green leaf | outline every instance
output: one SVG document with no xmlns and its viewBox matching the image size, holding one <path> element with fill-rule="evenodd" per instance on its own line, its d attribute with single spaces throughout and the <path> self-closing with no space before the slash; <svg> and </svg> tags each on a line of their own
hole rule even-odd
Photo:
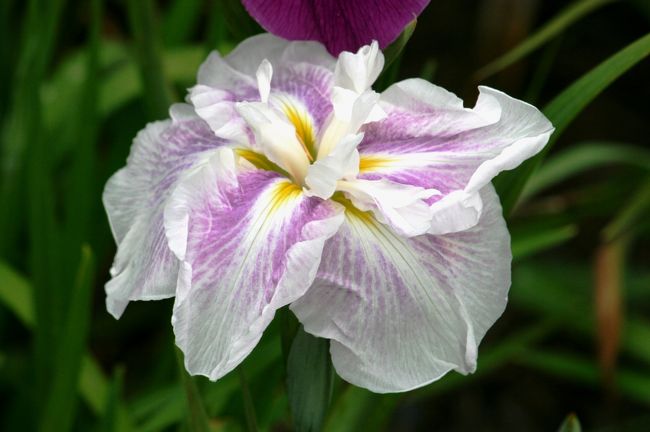
<svg viewBox="0 0 650 432">
<path fill-rule="evenodd" d="M 207 52 L 209 52 L 215 49 L 221 50 L 222 46 L 226 43 L 226 18 L 223 9 L 220 4 L 220 1 L 215 1 L 211 3 L 208 19 L 207 33 L 204 38 Z"/>
<path fill-rule="evenodd" d="M 257 421 L 254 404 L 246 377 L 242 366 L 241 365 L 237 367 L 237 371 L 240 381 L 240 385 L 242 393 L 247 429 L 250 432 L 257 432 L 258 430 Z"/>
<path fill-rule="evenodd" d="M 381 92 L 387 88 L 396 81 L 400 67 L 402 53 L 413 33 L 417 23 L 415 19 L 409 23 L 395 41 L 384 50 L 384 55 L 385 59 L 384 68 L 373 86 L 375 90 Z"/>
<path fill-rule="evenodd" d="M 210 432 L 209 421 L 200 394 L 193 379 L 188 373 L 185 368 L 183 358 L 183 354 L 177 347 L 175 348 L 179 372 L 184 390 L 187 407 L 188 430 L 191 432 Z"/>
<path fill-rule="evenodd" d="M 14 102 L 14 116 L 7 132 L 6 148 L 13 147 L 16 165 L 25 163 L 29 238 L 29 259 L 34 293 L 33 297 L 36 322 L 34 349 L 34 372 L 36 377 L 38 406 L 43 407 L 46 395 L 50 392 L 53 378 L 50 372 L 52 353 L 56 352 L 60 339 L 66 305 L 66 298 L 60 295 L 62 273 L 61 268 L 62 257 L 59 251 L 58 227 L 55 217 L 55 193 L 51 179 L 52 171 L 51 156 L 48 150 L 48 138 L 42 125 L 42 106 L 39 93 L 39 87 L 45 75 L 53 50 L 60 13 L 65 4 L 64 0 L 41 3 L 34 0 L 29 2 L 27 22 L 23 29 L 24 44 L 20 63 L 17 72 L 18 77 Z M 14 208 L 15 203 L 4 203 L 0 208 Z M 9 187 L 19 187 L 14 183 L 9 182 Z M 0 239 L 5 234 L 0 231 Z"/>
<path fill-rule="evenodd" d="M 226 23 L 227 31 L 227 35 L 236 41 L 241 41 L 253 35 L 261 33 L 265 31 L 260 26 L 248 13 L 240 0 L 214 0 L 213 7 L 218 10 L 214 12 L 224 15 L 221 23 Z"/>
<path fill-rule="evenodd" d="M 0 262 L 0 302 L 6 305 L 28 328 L 33 328 L 35 322 L 33 308 L 31 288 L 28 282 L 20 275 L 3 262 Z"/>
<path fill-rule="evenodd" d="M 78 390 L 91 410 L 96 414 L 103 415 L 110 392 L 109 387 L 110 385 L 107 378 L 98 363 L 90 354 L 86 353 L 82 360 L 78 385 Z"/>
<path fill-rule="evenodd" d="M 560 34 L 574 23 L 578 21 L 584 16 L 596 10 L 606 4 L 612 2 L 612 0 L 582 0 L 573 3 L 562 11 L 538 30 L 512 49 L 506 53 L 484 66 L 475 73 L 476 81 L 481 81 L 517 62 Z"/>
<path fill-rule="evenodd" d="M 71 301 L 64 329 L 64 336 L 58 345 L 54 358 L 49 360 L 54 362 L 54 369 L 57 373 L 53 377 L 51 388 L 41 419 L 40 431 L 64 432 L 70 430 L 74 418 L 77 400 L 76 395 L 78 378 L 89 327 L 89 323 L 92 295 L 94 268 L 92 253 L 88 246 L 84 246 L 82 250 L 81 259 L 74 290 L 71 294 Z"/>
<path fill-rule="evenodd" d="M 508 215 L 516 204 L 526 183 L 563 131 L 580 112 L 599 94 L 610 84 L 632 67 L 650 54 L 650 34 L 647 34 L 615 54 L 579 79 L 550 102 L 543 111 L 556 129 L 549 142 L 543 150 L 533 158 L 526 161 L 515 170 L 501 173 L 494 182 L 502 202 L 504 214 Z"/>
<path fill-rule="evenodd" d="M 171 89 L 166 80 L 166 76 L 163 68 L 162 53 L 158 31 L 158 24 L 152 0 L 128 0 L 127 5 L 131 28 L 135 38 L 138 65 L 139 65 L 141 81 L 144 89 L 145 100 L 150 120 L 167 118 L 167 113 L 173 99 Z"/>
<path fill-rule="evenodd" d="M 632 197 L 628 203 L 614 219 L 613 221 L 608 224 L 603 231 L 603 236 L 605 241 L 612 242 L 618 239 L 622 236 L 630 233 L 634 231 L 638 222 L 649 214 L 650 204 L 650 178 L 643 182 L 639 189 Z"/>
<path fill-rule="evenodd" d="M 47 191 L 36 191 L 46 185 L 35 185 L 36 169 L 48 166 L 43 154 L 36 154 L 32 151 L 42 146 L 38 142 L 43 134 L 41 118 L 41 105 L 39 99 L 39 87 L 45 75 L 57 39 L 59 19 L 66 0 L 55 0 L 44 2 L 33 0 L 25 3 L 26 14 L 21 30 L 20 44 L 16 39 L 16 35 L 12 33 L 10 44 L 19 46 L 19 54 L 10 86 L 11 90 L 10 109 L 6 119 L 0 126 L 0 208 L 12 211 L 0 211 L 0 257 L 5 257 L 15 246 L 17 235 L 21 230 L 24 216 L 22 202 L 26 184 L 31 188 L 29 204 L 32 211 L 38 214 L 40 209 L 34 208 L 34 204 L 40 197 L 40 193 L 47 197 Z M 48 337 L 38 337 L 37 351 L 46 351 L 46 346 L 53 338 L 51 333 Z M 33 256 L 32 265 L 41 265 L 48 260 L 44 257 L 51 252 L 43 249 L 40 257 Z M 39 376 L 38 381 L 45 383 L 43 366 L 38 364 L 35 373 Z M 57 325 L 53 322 L 47 327 L 55 333 Z M 47 177 L 47 170 L 40 174 L 43 182 Z M 26 169 L 32 172 L 33 176 L 24 174 Z M 47 314 L 39 313 L 47 322 Z M 55 300 L 50 306 L 58 304 Z M 44 231 L 48 232 L 48 227 L 44 227 Z"/>
<path fill-rule="evenodd" d="M 115 372 L 109 388 L 108 396 L 106 399 L 106 403 L 101 424 L 101 432 L 120 432 L 125 429 L 120 429 L 119 416 L 120 415 L 119 406 L 120 396 L 122 391 L 124 371 L 122 368 L 118 368 Z"/>
<path fill-rule="evenodd" d="M 102 0 L 92 0 L 90 4 L 91 12 L 91 25 L 88 45 L 84 80 L 81 93 L 77 103 L 80 108 L 78 116 L 69 116 L 69 121 L 64 124 L 75 130 L 73 159 L 68 187 L 70 192 L 67 196 L 67 244 L 71 244 L 72 248 L 77 249 L 90 235 L 90 222 L 93 206 L 99 193 L 93 180 L 96 162 L 95 146 L 99 124 L 98 119 L 99 69 L 100 34 L 102 22 Z M 76 258 L 76 250 L 71 255 Z"/>
<path fill-rule="evenodd" d="M 625 164 L 639 167 L 650 171 L 650 151 L 638 146 L 620 143 L 608 142 L 588 142 L 575 145 L 562 152 L 555 155 L 543 163 L 530 179 L 523 190 L 521 198 L 525 199 L 562 182 L 571 177 L 592 169 L 611 164 Z"/>
<path fill-rule="evenodd" d="M 315 337 L 305 332 L 301 325 L 292 344 L 287 366 L 287 390 L 290 408 L 293 416 L 295 428 L 298 432 L 316 432 L 321 430 L 325 419 L 330 402 L 332 392 L 333 374 L 329 351 L 329 340 Z"/>
<path fill-rule="evenodd" d="M 524 352 L 513 360 L 520 364 L 530 367 L 561 378 L 568 381 L 587 385 L 597 389 L 601 388 L 601 372 L 593 360 L 571 354 L 549 350 L 530 350 Z M 620 368 L 617 373 L 615 384 L 622 393 L 632 400 L 645 404 L 650 403 L 650 379 L 647 374 Z"/>
<path fill-rule="evenodd" d="M 130 416 L 138 426 L 138 431 L 149 432 L 160 430 L 180 422 L 186 413 L 184 391 L 175 384 L 146 394 L 130 403 Z M 204 390 L 202 398 L 209 416 L 217 416 L 222 415 L 241 387 L 240 378 L 237 373 L 230 373 L 219 380 L 217 384 L 209 385 Z M 258 381 L 261 375 L 267 376 L 268 371 L 279 366 L 281 352 L 277 338 L 272 338 L 268 340 L 263 339 L 243 363 L 249 377 L 254 381 Z"/>
<path fill-rule="evenodd" d="M 199 0 L 175 0 L 164 15 L 163 20 L 162 32 L 165 45 L 172 46 L 187 42 L 198 25 L 198 21 L 201 17 L 203 1 Z"/>
<path fill-rule="evenodd" d="M 509 294 L 509 299 L 512 306 L 525 311 L 557 320 L 562 323 L 567 332 L 572 332 L 583 338 L 594 338 L 595 322 L 592 307 L 592 269 L 588 266 L 571 265 L 565 261 L 551 263 L 531 262 L 521 262 L 513 269 L 512 288 Z M 628 311 L 621 341 L 621 351 L 650 365 L 650 349 L 647 342 L 650 331 L 650 323 L 635 316 L 632 312 Z M 634 278 L 626 276 L 629 285 L 635 280 L 640 279 L 642 292 L 646 293 L 644 285 L 648 284 L 636 273 Z M 628 291 L 634 287 L 627 286 Z M 575 319 L 576 315 L 582 319 Z"/>
<path fill-rule="evenodd" d="M 582 430 L 580 423 L 576 415 L 572 413 L 568 415 L 558 430 L 558 432 L 581 432 Z"/>
<path fill-rule="evenodd" d="M 32 296 L 32 288 L 27 280 L 0 260 L 0 302 L 9 308 L 26 327 L 33 330 L 35 323 Z M 98 415 L 103 415 L 109 395 L 109 384 L 99 365 L 87 352 L 82 359 L 78 384 L 78 391 L 91 410 Z M 118 418 L 120 426 L 119 431 L 125 431 L 130 430 L 130 422 L 123 407 L 120 405 Z"/>
<path fill-rule="evenodd" d="M 524 235 L 513 235 L 512 240 L 512 248 L 513 260 L 520 260 L 534 254 L 558 245 L 574 237 L 578 231 L 576 225 L 568 225 L 559 227 L 552 227 L 540 230 L 538 229 L 532 230 Z"/>
<path fill-rule="evenodd" d="M 414 32 L 417 25 L 417 19 L 413 19 L 409 24 L 407 24 L 403 31 L 394 42 L 389 45 L 383 52 L 385 60 L 384 71 L 386 71 L 390 66 L 401 54 Z"/>
<path fill-rule="evenodd" d="M 279 309 L 277 313 L 280 326 L 282 353 L 284 360 L 285 367 L 286 367 L 291 349 L 292 343 L 295 339 L 297 333 L 299 329 L 299 323 L 294 314 L 290 311 L 288 306 Z"/>
</svg>

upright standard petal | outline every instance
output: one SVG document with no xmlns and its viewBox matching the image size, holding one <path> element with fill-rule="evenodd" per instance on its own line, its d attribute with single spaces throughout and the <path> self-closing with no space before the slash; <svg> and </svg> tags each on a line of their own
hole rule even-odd
<svg viewBox="0 0 650 432">
<path fill-rule="evenodd" d="M 260 102 L 242 102 L 237 104 L 236 109 L 254 132 L 256 139 L 256 145 L 268 159 L 290 173 L 298 183 L 302 183 L 306 175 L 309 165 L 308 150 L 303 151 L 303 145 L 298 137 L 295 127 L 282 113 L 267 104 Z"/>
<path fill-rule="evenodd" d="M 415 19 L 428 4 L 430 0 L 403 0 L 398 2 L 386 0 L 363 0 L 353 1 L 339 0 L 321 1 L 299 0 L 243 0 L 243 4 L 256 21 L 260 23 L 267 31 L 291 40 L 316 40 L 322 42 L 333 55 L 338 55 L 342 50 L 355 51 L 360 47 L 368 44 L 373 40 L 378 40 L 382 49 L 394 41 L 408 23 Z"/>
<path fill-rule="evenodd" d="M 441 234 L 468 229 L 478 222 L 482 209 L 479 191 L 501 171 L 514 168 L 540 151 L 547 142 L 554 129 L 548 120 L 533 106 L 486 87 L 479 87 L 480 95 L 474 109 L 463 108 L 462 102 L 452 94 L 423 80 L 411 79 L 392 85 L 382 96 L 382 107 L 388 115 L 385 119 L 365 126 L 365 140 L 358 146 L 361 157 L 359 177 L 374 180 L 383 179 L 440 191 L 442 193 L 430 199 L 433 221 L 430 233 Z"/>
<path fill-rule="evenodd" d="M 244 41 L 228 55 L 224 57 L 214 51 L 200 67 L 197 79 L 197 85 L 190 90 L 189 100 L 196 108 L 199 115 L 207 121 L 218 136 L 242 142 L 247 142 L 246 125 L 236 112 L 235 103 L 245 101 L 259 101 L 261 97 L 259 83 L 264 84 L 263 93 L 267 96 L 267 90 L 271 92 L 287 94 L 295 98 L 308 107 L 317 127 L 323 126 L 331 111 L 329 97 L 336 61 L 319 43 L 305 41 L 291 42 L 269 34 L 260 34 L 252 37 Z M 260 65 L 273 65 L 273 83 L 267 83 L 270 79 L 269 69 L 265 66 L 260 70 Z M 272 84 L 268 90 L 266 84 Z"/>
<path fill-rule="evenodd" d="M 342 139 L 333 151 L 323 158 L 316 160 L 313 164 L 308 167 L 307 174 L 305 181 L 307 187 L 305 192 L 309 195 L 318 197 L 322 199 L 329 199 L 334 193 L 337 187 L 337 183 L 339 179 L 349 177 L 353 178 L 358 174 L 359 158 L 358 152 L 356 148 L 363 138 L 363 134 L 347 135 Z"/>
<path fill-rule="evenodd" d="M 510 254 L 509 237 L 496 194 L 490 185 L 481 192 L 485 208 L 478 224 L 468 231 L 440 236 L 426 235 L 406 239 L 399 236 L 367 214 L 347 208 L 345 222 L 337 234 L 326 244 L 315 282 L 307 293 L 290 306 L 310 334 L 331 339 L 330 349 L 334 365 L 340 376 L 352 383 L 379 393 L 405 391 L 433 382 L 452 369 L 466 374 L 475 370 L 478 345 L 488 329 L 504 310 L 510 281 Z"/>
<path fill-rule="evenodd" d="M 379 49 L 377 42 L 374 40 L 371 44 L 361 47 L 355 52 L 341 52 L 336 65 L 334 77 L 334 86 L 348 89 L 360 94 L 369 89 L 378 77 L 382 70 L 384 65 L 384 58 L 383 54 Z"/>
<path fill-rule="evenodd" d="M 216 138 L 206 124 L 195 115 L 186 112 L 185 120 L 150 123 L 135 139 L 126 166 L 111 177 L 104 188 L 103 201 L 118 248 L 111 272 L 112 279 L 106 284 L 107 310 L 118 318 L 130 300 L 152 300 L 174 296 L 178 267 L 177 260 L 168 249 L 163 227 L 163 210 L 167 197 L 180 175 L 199 160 L 202 154 L 220 146 L 224 143 Z M 188 111 L 180 106 L 175 111 Z"/>
<path fill-rule="evenodd" d="M 173 194 L 166 210 L 165 224 L 171 245 L 182 262 L 172 320 L 178 346 L 184 351 L 187 370 L 216 380 L 237 366 L 253 349 L 277 309 L 299 298 L 310 287 L 318 268 L 324 243 L 336 232 L 343 220 L 342 207 L 336 203 L 306 197 L 297 186 L 273 172 L 258 170 L 245 170 L 232 177 L 228 162 L 232 157 L 221 155 L 183 179 Z"/>
</svg>

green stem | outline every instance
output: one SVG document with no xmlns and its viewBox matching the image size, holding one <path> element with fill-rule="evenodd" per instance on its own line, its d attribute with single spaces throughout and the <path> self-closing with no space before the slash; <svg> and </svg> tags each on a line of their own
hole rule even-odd
<svg viewBox="0 0 650 432">
<path fill-rule="evenodd" d="M 241 365 L 237 369 L 239 377 L 242 391 L 244 406 L 247 428 L 248 432 L 257 432 L 258 430 L 254 405 L 245 374 Z"/>
</svg>

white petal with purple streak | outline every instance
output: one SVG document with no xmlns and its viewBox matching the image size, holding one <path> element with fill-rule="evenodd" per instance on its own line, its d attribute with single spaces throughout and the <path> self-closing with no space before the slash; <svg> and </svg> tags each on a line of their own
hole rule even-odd
<svg viewBox="0 0 650 432">
<path fill-rule="evenodd" d="M 114 236 L 118 245 L 117 253 L 111 271 L 112 279 L 106 284 L 107 308 L 112 315 L 119 318 L 130 300 L 152 300 L 174 296 L 178 266 L 177 260 L 167 247 L 163 226 L 163 209 L 168 195 L 183 172 L 194 165 L 206 154 L 224 144 L 212 134 L 206 124 L 183 106 L 176 106 L 177 115 L 185 120 L 150 123 L 135 139 L 126 166 L 111 177 L 107 183 L 103 195 L 103 200 Z"/>
<path fill-rule="evenodd" d="M 510 261 L 509 238 L 496 194 L 490 185 L 482 193 L 485 208 L 478 224 L 468 231 L 441 236 L 427 235 L 404 239 L 366 215 L 359 216 L 347 209 L 345 223 L 326 245 L 316 280 L 306 295 L 292 304 L 291 308 L 309 333 L 331 339 L 330 349 L 334 365 L 339 375 L 351 383 L 379 393 L 405 391 L 422 386 L 439 378 L 450 370 L 468 373 L 475 369 L 478 344 L 505 307 L 510 280 Z"/>
<path fill-rule="evenodd" d="M 248 38 L 224 58 L 217 52 L 212 53 L 199 69 L 197 85 L 191 89 L 189 99 L 196 106 L 198 114 L 207 121 L 218 136 L 228 139 L 234 139 L 240 143 L 247 143 L 246 125 L 235 109 L 234 103 L 245 101 L 265 101 L 269 93 L 282 93 L 291 95 L 310 108 L 310 114 L 315 118 L 316 126 L 320 127 L 332 111 L 329 99 L 336 61 L 320 44 L 307 41 L 287 41 L 268 34 L 264 34 Z M 274 77 L 271 85 L 271 72 Z"/>
<path fill-rule="evenodd" d="M 325 241 L 335 233 L 343 220 L 342 207 L 335 203 L 305 196 L 297 187 L 275 173 L 259 170 L 240 171 L 233 185 L 231 175 L 222 176 L 224 172 L 230 172 L 229 158 L 222 155 L 184 179 L 173 194 L 166 211 L 166 229 L 177 255 L 182 261 L 172 322 L 178 346 L 184 351 L 187 370 L 216 380 L 237 366 L 253 349 L 277 309 L 299 298 L 310 286 L 316 273 Z"/>
<path fill-rule="evenodd" d="M 479 87 L 480 93 L 475 109 L 463 109 L 461 101 L 452 94 L 423 80 L 411 79 L 395 84 L 382 94 L 381 105 L 388 114 L 384 120 L 366 125 L 365 140 L 358 146 L 363 166 L 364 158 L 382 161 L 362 171 L 360 177 L 373 180 L 384 179 L 400 183 L 439 190 L 442 194 L 431 200 L 433 221 L 430 233 L 439 234 L 467 229 L 477 223 L 481 212 L 479 191 L 501 171 L 514 168 L 540 151 L 547 142 L 554 129 L 548 120 L 533 106 L 486 87 Z"/>
</svg>

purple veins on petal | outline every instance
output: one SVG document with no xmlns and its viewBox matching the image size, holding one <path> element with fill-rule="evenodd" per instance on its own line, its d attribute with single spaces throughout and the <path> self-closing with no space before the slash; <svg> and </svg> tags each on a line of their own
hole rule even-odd
<svg viewBox="0 0 650 432">
<path fill-rule="evenodd" d="M 333 58 L 322 44 L 312 41 L 287 41 L 268 33 L 247 39 L 224 58 L 214 52 L 202 66 L 188 102 L 171 107 L 171 121 L 152 124 L 137 136 L 126 167 L 113 176 L 105 188 L 104 201 L 119 249 L 107 289 L 108 310 L 118 318 L 129 301 L 176 296 L 172 320 L 177 345 L 184 351 L 187 371 L 216 380 L 237 366 L 253 349 L 278 308 L 289 304 L 308 333 L 329 339 L 334 366 L 346 381 L 379 392 L 404 391 L 425 385 L 453 369 L 466 374 L 475 370 L 478 344 L 505 307 L 510 278 L 510 241 L 497 196 L 489 182 L 501 171 L 512 169 L 542 149 L 554 128 L 535 107 L 483 86 L 475 108 L 465 108 L 462 101 L 451 93 L 419 78 L 398 82 L 380 95 L 371 89 L 385 62 L 376 42 Z M 379 15 L 426 2 L 365 2 L 279 2 L 246 2 L 250 5 L 284 5 L 287 20 L 296 12 L 314 20 L 311 31 L 320 30 L 328 16 L 316 13 L 330 4 L 334 22 L 321 33 L 377 26 Z M 366 14 L 362 27 L 352 25 L 360 15 L 345 15 L 363 9 Z M 350 35 L 342 31 L 333 42 L 350 43 Z M 336 20 L 347 19 L 347 27 L 336 27 Z"/>
<path fill-rule="evenodd" d="M 428 4 L 430 0 L 354 0 L 243 0 L 244 5 L 253 18 L 259 22 L 267 31 L 290 40 L 314 40 L 323 43 L 334 56 L 345 50 L 353 52 L 374 40 L 378 41 L 382 49 L 395 40 L 409 22 L 415 19 Z"/>
<path fill-rule="evenodd" d="M 118 318 L 131 300 L 149 300 L 174 296 L 175 291 L 177 262 L 168 248 L 163 225 L 163 212 L 166 199 L 181 175 L 195 163 L 199 154 L 222 146 L 224 142 L 216 137 L 202 120 L 196 118 L 176 122 L 166 121 L 149 124 L 135 139 L 126 166 L 111 177 L 104 190 L 103 200 L 112 230 L 118 244 L 118 249 L 111 271 L 112 278 L 106 285 L 108 311 Z"/>
</svg>

